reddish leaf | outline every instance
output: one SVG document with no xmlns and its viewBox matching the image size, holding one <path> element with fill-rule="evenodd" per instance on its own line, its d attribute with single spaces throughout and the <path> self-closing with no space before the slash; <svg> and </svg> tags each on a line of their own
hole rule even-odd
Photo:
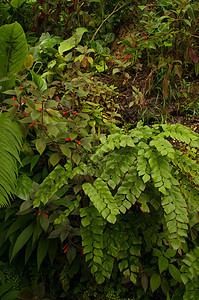
<svg viewBox="0 0 199 300">
<path fill-rule="evenodd" d="M 189 56 L 192 62 L 193 61 L 195 63 L 197 63 L 199 61 L 199 57 L 198 56 L 193 50 L 189 41 Z"/>
</svg>

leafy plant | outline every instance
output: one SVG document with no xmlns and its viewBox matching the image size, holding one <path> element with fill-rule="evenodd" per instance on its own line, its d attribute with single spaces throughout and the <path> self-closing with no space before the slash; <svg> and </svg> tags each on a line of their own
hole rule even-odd
<svg viewBox="0 0 199 300">
<path fill-rule="evenodd" d="M 139 278 L 139 273 L 142 269 L 141 249 L 145 247 L 145 251 L 154 247 L 160 247 L 173 248 L 174 254 L 186 252 L 188 232 L 189 215 L 189 207 L 193 206 L 196 210 L 196 199 L 195 188 L 198 184 L 198 167 L 191 158 L 170 143 L 172 138 L 188 144 L 192 147 L 198 147 L 198 135 L 187 128 L 180 125 L 156 125 L 151 128 L 138 124 L 137 128 L 132 130 L 127 135 L 119 131 L 108 136 L 100 138 L 101 144 L 90 158 L 86 157 L 87 163 L 85 164 L 84 157 L 76 168 L 70 159 L 64 167 L 57 166 L 41 185 L 35 196 L 34 206 L 45 205 L 53 201 L 53 195 L 59 191 L 62 186 L 72 183 L 78 177 L 78 184 L 73 187 L 76 197 L 68 206 L 67 210 L 55 220 L 55 224 L 61 224 L 66 221 L 73 211 L 80 207 L 82 245 L 84 249 L 85 260 L 89 263 L 90 270 L 98 283 L 104 282 L 105 278 L 110 279 L 116 264 L 125 278 L 129 278 L 134 284 Z M 155 218 L 153 227 L 157 221 L 155 232 L 156 238 L 148 244 L 150 238 L 146 236 L 143 241 L 143 236 L 151 231 L 143 226 L 141 220 L 145 215 L 149 218 Z M 176 266 L 168 262 L 163 258 L 159 258 L 160 273 L 169 267 L 169 273 L 177 281 L 182 279 L 176 273 Z M 153 271 L 150 279 L 152 292 L 159 288 L 161 281 L 160 276 Z M 191 197 L 187 193 L 185 183 L 189 186 Z M 61 181 L 57 176 L 58 172 L 61 177 Z M 48 193 L 44 192 L 49 189 Z"/>
<path fill-rule="evenodd" d="M 0 142 L 0 149 L 2 160 L 1 158 L 0 166 L 1 172 L 0 170 L 1 175 L 0 192 L 0 206 L 8 205 L 12 196 L 13 191 L 15 190 L 17 177 L 17 162 L 20 162 L 19 154 L 22 143 L 22 133 L 20 128 L 16 121 L 11 121 L 10 116 L 5 113 L 1 113 L 0 118 L 0 133 L 1 137 Z"/>
<path fill-rule="evenodd" d="M 14 74 L 18 73 L 23 65 L 24 61 L 28 54 L 28 47 L 23 29 L 19 23 L 15 22 L 15 23 L 8 25 L 4 25 L 0 27 L 1 42 L 0 49 L 1 54 L 0 67 L 0 79 L 8 76 L 9 80 L 2 83 L 3 87 L 2 90 L 10 88 L 14 86 L 15 80 Z"/>
</svg>

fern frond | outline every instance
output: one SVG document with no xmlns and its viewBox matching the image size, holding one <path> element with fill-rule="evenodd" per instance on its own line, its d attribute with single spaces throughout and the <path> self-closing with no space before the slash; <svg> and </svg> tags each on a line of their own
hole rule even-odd
<svg viewBox="0 0 199 300">
<path fill-rule="evenodd" d="M 180 248 L 181 248 L 181 243 L 185 243 L 185 237 L 187 237 L 188 223 L 189 222 L 188 217 L 187 205 L 185 200 L 182 195 L 178 186 L 172 185 L 168 195 L 165 195 L 162 199 L 162 204 L 165 214 L 164 216 L 165 218 L 169 234 L 169 241 L 172 247 L 176 250 Z"/>
<path fill-rule="evenodd" d="M 34 207 L 38 207 L 40 204 L 40 202 L 47 204 L 50 199 L 64 184 L 68 184 L 68 177 L 65 170 L 62 166 L 59 165 L 54 168 L 54 169 L 44 180 L 41 184 L 38 190 L 35 195 L 34 206 Z"/>
<path fill-rule="evenodd" d="M 114 260 L 118 262 L 118 266 L 119 270 L 123 273 L 124 277 L 130 278 L 133 283 L 136 283 L 137 277 L 137 273 L 139 272 L 139 268 L 137 264 L 138 263 L 141 249 L 141 241 L 137 234 L 137 230 L 135 229 L 135 225 L 131 214 L 128 214 L 124 217 L 120 218 L 116 224 L 111 225 L 105 230 L 104 237 L 104 249 L 106 249 L 106 254 L 114 258 Z M 110 238 L 111 235 L 111 240 Z"/>
<path fill-rule="evenodd" d="M 20 162 L 19 154 L 22 143 L 22 134 L 21 130 L 19 126 L 15 121 L 11 121 L 10 116 L 6 113 L 2 113 L 0 116 L 0 158 L 1 156 L 0 163 L 0 206 L 7 206 L 10 201 L 10 197 L 12 196 L 12 192 L 14 191 L 16 186 L 17 172 L 17 161 Z"/>
<path fill-rule="evenodd" d="M 89 183 L 84 183 L 82 186 L 84 191 L 86 195 L 88 195 L 90 199 L 93 204 L 97 209 L 104 219 L 108 219 L 106 220 L 111 223 L 115 223 L 116 221 L 116 215 L 120 214 L 119 213 L 119 210 L 113 196 L 112 195 L 106 183 L 100 178 L 99 178 L 94 181 L 93 185 Z"/>
<path fill-rule="evenodd" d="M 164 130 L 158 136 L 166 137 L 170 137 L 175 140 L 181 141 L 187 144 L 190 144 L 191 147 L 198 147 L 199 149 L 199 141 L 198 134 L 194 132 L 190 129 L 187 127 L 180 124 L 165 124 L 160 126 Z"/>
<path fill-rule="evenodd" d="M 91 273 L 95 276 L 97 283 L 104 283 L 105 277 L 110 278 L 109 274 L 107 272 L 108 265 L 106 266 L 103 265 L 104 258 L 103 247 L 104 241 L 103 236 L 103 232 L 106 224 L 97 209 L 91 204 L 90 207 L 87 207 L 80 209 L 81 223 L 82 224 L 81 228 L 82 244 L 84 251 L 86 261 L 90 261 L 89 267 L 91 268 Z M 113 272 L 112 271 L 112 267 L 109 273 Z"/>
<path fill-rule="evenodd" d="M 193 250 L 186 254 L 185 258 L 182 260 L 183 264 L 181 267 L 181 278 L 183 283 L 184 283 L 186 290 L 183 296 L 183 300 L 195 299 L 198 297 L 199 291 L 199 284 L 198 280 L 199 272 L 199 248 L 197 245 Z"/>
</svg>

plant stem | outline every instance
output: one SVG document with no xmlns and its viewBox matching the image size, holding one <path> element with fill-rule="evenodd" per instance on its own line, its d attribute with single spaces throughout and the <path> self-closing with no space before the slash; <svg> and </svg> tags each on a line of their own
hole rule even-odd
<svg viewBox="0 0 199 300">
<path fill-rule="evenodd" d="M 95 36 L 96 36 L 98 32 L 106 21 L 116 12 L 122 8 L 122 7 L 126 5 L 126 3 L 125 3 L 122 5 L 118 7 L 119 3 L 119 1 L 116 6 L 112 12 L 111 11 L 110 15 L 107 16 L 102 22 L 93 35 L 90 41 L 91 44 L 95 38 Z"/>
<path fill-rule="evenodd" d="M 26 19 L 26 20 L 29 24 L 33 24 L 27 19 L 27 17 L 22 14 L 14 7 L 10 4 L 8 0 L 5 0 L 8 5 L 13 8 L 14 11 L 16 12 L 21 16 Z"/>
</svg>

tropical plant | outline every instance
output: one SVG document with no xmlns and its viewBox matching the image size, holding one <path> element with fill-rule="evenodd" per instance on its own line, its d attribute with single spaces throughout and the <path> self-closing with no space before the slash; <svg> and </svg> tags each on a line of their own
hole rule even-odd
<svg viewBox="0 0 199 300">
<path fill-rule="evenodd" d="M 16 185 L 17 175 L 18 171 L 17 162 L 20 163 L 20 159 L 19 154 L 22 143 L 22 132 L 19 126 L 16 121 L 12 121 L 8 113 L 0 113 L 0 153 L 1 157 L 0 166 L 0 175 L 1 179 L 0 186 L 0 206 L 4 206 L 9 204 L 12 197 L 12 194 L 15 189 Z"/>
<path fill-rule="evenodd" d="M 180 125 L 155 125 L 151 127 L 139 125 L 127 134 L 120 131 L 100 138 L 101 142 L 91 157 L 83 156 L 77 167 L 70 158 L 64 167 L 58 165 L 46 178 L 39 188 L 35 195 L 34 206 L 36 207 L 48 205 L 54 202 L 54 196 L 62 187 L 70 185 L 71 195 L 77 195 L 66 204 L 67 209 L 54 222 L 57 226 L 69 221 L 72 226 L 73 215 L 79 215 L 77 208 L 80 212 L 81 224 L 81 236 L 85 259 L 89 264 L 90 269 L 97 282 L 101 283 L 111 278 L 113 271 L 117 265 L 124 277 L 135 283 L 140 279 L 145 292 L 147 289 L 149 276 L 152 293 L 156 291 L 164 278 L 160 274 L 166 269 L 177 282 L 181 282 L 181 275 L 174 262 L 181 263 L 176 260 L 168 259 L 165 266 L 165 259 L 161 258 L 158 263 L 160 270 L 159 275 L 154 265 L 153 271 L 148 273 L 142 255 L 156 248 L 162 253 L 170 248 L 174 251 L 172 255 L 177 257 L 177 253 L 182 254 L 187 252 L 188 227 L 190 210 L 197 214 L 197 208 L 199 168 L 195 159 L 189 156 L 190 150 L 186 156 L 185 148 L 180 149 L 174 144 L 174 140 L 189 144 L 191 148 L 199 147 L 198 135 L 187 128 Z M 76 254 L 72 240 L 68 239 L 67 253 L 68 248 L 73 252 L 73 261 Z M 70 277 L 65 271 L 65 276 L 62 280 L 68 282 Z M 168 290 L 162 289 L 163 293 L 168 294 Z M 143 218 L 147 218 L 147 223 L 143 222 Z M 64 288 L 69 289 L 69 282 Z M 153 238 L 149 236 L 153 233 Z"/>
<path fill-rule="evenodd" d="M 19 23 L 15 22 L 16 23 L 1 26 L 0 29 L 1 40 L 0 49 L 1 56 L 0 63 L 0 79 L 7 77 L 10 79 L 2 83 L 3 87 L 2 90 L 10 88 L 14 86 L 15 80 L 14 74 L 19 72 L 25 60 L 28 55 L 28 47 L 25 35 L 23 29 Z"/>
</svg>

